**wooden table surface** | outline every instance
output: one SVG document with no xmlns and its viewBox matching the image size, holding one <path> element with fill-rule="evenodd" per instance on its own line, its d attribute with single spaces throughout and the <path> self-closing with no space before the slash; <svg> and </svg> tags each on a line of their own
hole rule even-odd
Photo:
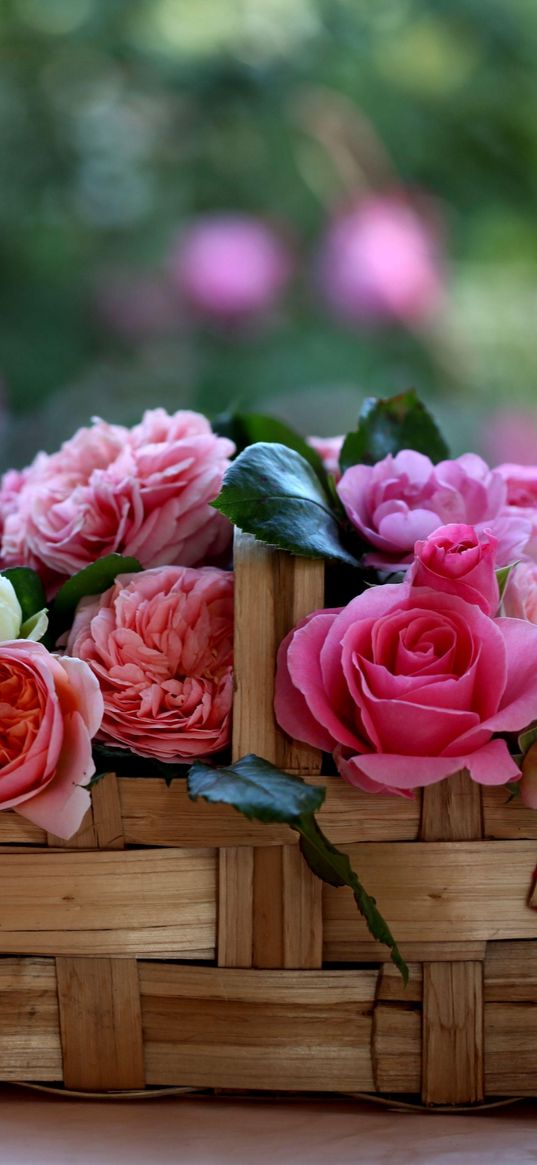
<svg viewBox="0 0 537 1165">
<path fill-rule="evenodd" d="M 66 1100 L 8 1087 L 0 1092 L 0 1162 L 4 1165 L 142 1165 L 280 1165 L 434 1165 L 524 1165 L 537 1162 L 537 1105 L 528 1104 L 476 1114 L 447 1115 L 391 1111 L 378 1106 L 349 1101 L 260 1101 L 198 1100 L 174 1098 L 131 1101 L 92 1101 Z"/>
</svg>

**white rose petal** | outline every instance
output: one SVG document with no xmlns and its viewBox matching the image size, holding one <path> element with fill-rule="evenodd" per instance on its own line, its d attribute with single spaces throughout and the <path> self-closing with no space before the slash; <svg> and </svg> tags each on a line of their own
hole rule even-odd
<svg viewBox="0 0 537 1165">
<path fill-rule="evenodd" d="M 22 619 L 22 610 L 12 583 L 4 576 L 0 576 L 0 641 L 12 640 L 19 636 Z"/>
<path fill-rule="evenodd" d="M 46 608 L 44 608 L 28 618 L 22 625 L 19 632 L 20 637 L 37 642 L 41 640 L 48 628 L 48 613 Z"/>
</svg>

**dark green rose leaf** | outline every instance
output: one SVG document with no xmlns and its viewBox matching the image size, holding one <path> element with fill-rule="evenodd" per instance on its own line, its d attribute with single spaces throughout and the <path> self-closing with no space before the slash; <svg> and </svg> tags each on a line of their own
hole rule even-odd
<svg viewBox="0 0 537 1165">
<path fill-rule="evenodd" d="M 314 817 L 310 816 L 302 819 L 298 825 L 294 826 L 301 834 L 300 849 L 310 869 L 322 880 L 336 887 L 348 886 L 352 891 L 355 902 L 372 936 L 390 949 L 392 960 L 399 970 L 406 986 L 409 976 L 408 968 L 388 925 L 379 911 L 374 898 L 368 894 L 351 865 L 348 856 L 333 845 L 322 831 Z"/>
<path fill-rule="evenodd" d="M 250 445 L 261 442 L 278 443 L 294 450 L 306 459 L 321 479 L 325 481 L 327 475 L 320 456 L 305 440 L 300 434 L 280 420 L 271 416 L 260 414 L 227 413 L 213 420 L 213 427 L 217 433 L 228 437 L 235 442 L 238 454 Z"/>
<path fill-rule="evenodd" d="M 308 786 L 301 778 L 289 776 L 255 754 L 249 754 L 230 766 L 216 768 L 202 762 L 197 762 L 191 767 L 188 778 L 189 795 L 194 800 L 200 797 L 210 802 L 230 804 L 248 818 L 268 823 L 290 823 L 298 821 L 303 815 L 315 812 L 325 800 L 325 788 Z"/>
<path fill-rule="evenodd" d="M 99 741 L 94 741 L 92 751 L 96 772 L 95 776 L 90 780 L 90 787 L 96 783 L 108 773 L 112 772 L 119 776 L 134 778 L 162 778 L 169 787 L 174 779 L 186 779 L 190 765 L 183 762 L 169 763 L 160 761 L 155 758 L 141 756 L 127 749 L 120 749 L 106 745 Z"/>
<path fill-rule="evenodd" d="M 279 443 L 260 442 L 245 449 L 227 471 L 220 494 L 212 504 L 235 524 L 261 541 L 297 555 L 337 559 L 355 567 L 359 561 L 340 542 L 341 527 L 337 510 L 312 467 L 299 453 Z"/>
<path fill-rule="evenodd" d="M 72 624 L 77 605 L 84 596 L 101 594 L 111 586 L 118 575 L 138 572 L 143 568 L 136 558 L 117 554 L 111 554 L 97 560 L 74 575 L 64 583 L 57 593 L 50 607 L 50 626 L 49 635 L 55 642 L 58 636 Z"/>
<path fill-rule="evenodd" d="M 37 613 L 42 611 L 47 605 L 46 597 L 41 580 L 35 571 L 26 567 L 5 568 L 0 573 L 10 581 L 14 589 L 21 607 L 23 623 Z"/>
<path fill-rule="evenodd" d="M 342 473 L 352 465 L 361 463 L 372 465 L 390 454 L 394 455 L 404 449 L 411 449 L 428 455 L 434 463 L 449 457 L 449 450 L 433 418 L 414 390 L 409 391 L 387 399 L 369 398 L 364 402 L 360 413 L 357 430 L 346 436 L 340 459 Z"/>
<path fill-rule="evenodd" d="M 325 788 L 308 786 L 301 778 L 283 773 L 273 765 L 251 753 L 231 766 L 216 768 L 197 761 L 190 770 L 188 777 L 189 796 L 194 800 L 200 797 L 210 802 L 231 805 L 249 819 L 255 819 L 267 823 L 285 823 L 300 834 L 300 848 L 303 856 L 313 873 L 322 880 L 336 887 L 347 886 L 351 888 L 357 906 L 373 937 L 388 946 L 393 961 L 400 971 L 406 984 L 408 980 L 408 970 L 389 928 L 379 911 L 373 898 L 369 896 L 352 868 L 348 856 L 335 848 L 320 829 L 314 815 L 325 799 Z"/>
</svg>

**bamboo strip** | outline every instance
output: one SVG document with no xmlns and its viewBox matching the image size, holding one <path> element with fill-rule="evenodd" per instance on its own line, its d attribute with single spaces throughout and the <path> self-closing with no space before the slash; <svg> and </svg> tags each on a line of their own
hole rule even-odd
<svg viewBox="0 0 537 1165">
<path fill-rule="evenodd" d="M 488 944 L 485 965 L 485 1002 L 504 1002 L 508 1003 L 527 1002 L 537 1003 L 537 942 L 521 941 L 493 942 Z"/>
<path fill-rule="evenodd" d="M 225 848 L 219 852 L 218 934 L 218 953 L 219 965 L 225 967 L 251 967 L 253 960 L 253 926 L 254 908 L 253 904 L 254 884 L 254 849 L 244 847 L 239 849 Z"/>
<path fill-rule="evenodd" d="M 423 994 L 423 1037 L 422 1098 L 426 1104 L 458 1104 L 479 1101 L 484 1097 L 483 1063 L 483 968 L 481 963 L 467 961 L 463 963 L 432 963 L 424 965 Z"/>
<path fill-rule="evenodd" d="M 321 755 L 315 750 L 289 741 L 276 726 L 272 710 L 275 657 L 280 642 L 292 626 L 307 613 L 323 604 L 324 570 L 322 562 L 296 558 L 272 550 L 237 531 L 235 541 L 235 605 L 241 616 L 235 622 L 234 670 L 236 689 L 234 703 L 233 758 L 253 752 L 283 768 L 314 775 L 320 773 Z M 283 849 L 260 844 L 254 851 L 253 865 L 251 958 L 254 966 L 262 968 L 320 965 L 322 938 L 321 898 L 312 873 Z M 234 853 L 221 849 L 219 877 L 220 915 L 230 926 L 248 936 L 240 946 L 241 960 L 249 940 L 250 923 L 243 920 L 245 893 L 237 891 L 240 874 L 233 866 L 239 850 L 234 846 Z M 235 956 L 232 945 L 225 942 L 218 954 L 219 963 L 229 965 Z M 246 896 L 250 902 L 249 886 Z"/>
<path fill-rule="evenodd" d="M 504 786 L 495 787 L 491 786 L 485 786 L 482 791 L 484 822 L 484 834 L 487 838 L 504 839 L 537 839 L 537 812 L 523 806 L 519 798 L 513 798 Z"/>
<path fill-rule="evenodd" d="M 535 863 L 535 846 L 533 842 L 483 842 L 451 842 L 371 844 L 345 847 L 370 893 L 374 895 L 404 950 L 407 943 L 446 942 L 471 942 L 517 939 L 537 939 L 537 913 L 526 906 L 527 891 Z M 323 893 L 325 934 L 324 957 L 327 962 L 355 959 L 355 952 L 367 937 L 365 925 L 357 917 L 351 892 L 326 886 Z"/>
<path fill-rule="evenodd" d="M 435 961 L 447 961 L 484 960 L 487 946 L 485 941 L 446 942 L 442 941 L 434 942 L 405 942 L 403 952 L 407 962 L 414 964 Z M 342 937 L 337 945 L 331 941 L 330 952 L 335 957 L 329 961 L 377 964 L 386 964 L 392 959 L 388 948 L 372 940 L 357 941 L 351 933 L 348 938 Z"/>
<path fill-rule="evenodd" d="M 474 961 L 448 963 L 438 961 L 425 964 L 423 970 L 422 1045 L 422 1097 L 425 1103 L 465 1103 L 483 1100 L 484 1091 L 483 1008 L 483 963 Z M 420 837 L 426 842 L 443 840 L 455 842 L 475 841 L 483 836 L 483 815 L 480 789 L 465 771 L 423 790 Z"/>
<path fill-rule="evenodd" d="M 194 951 L 214 952 L 216 920 L 215 856 L 213 851 L 148 850 L 119 852 L 64 852 L 0 854 L 0 882 L 3 892 L 0 904 L 0 948 L 3 952 L 71 954 L 94 953 L 153 955 L 163 952 L 193 956 Z"/>
<path fill-rule="evenodd" d="M 282 847 L 283 911 L 283 966 L 288 969 L 299 968 L 322 968 L 322 882 L 312 875 L 305 863 L 297 847 Z"/>
<path fill-rule="evenodd" d="M 493 1095 L 537 1096 L 537 1008 L 534 1003 L 487 1003 L 485 1010 L 485 1076 L 487 1093 Z"/>
<path fill-rule="evenodd" d="M 40 1080 L 58 1081 L 62 1079 L 62 1057 L 60 1039 L 55 965 L 53 959 L 25 958 L 0 958 L 0 1079 L 4 1081 L 23 1080 Z"/>
<path fill-rule="evenodd" d="M 118 781 L 125 840 L 128 845 L 184 846 L 190 848 L 289 845 L 297 844 L 298 838 L 287 826 L 270 826 L 248 820 L 231 808 L 199 802 L 194 806 L 189 799 L 185 780 L 176 780 L 168 787 L 163 779 L 154 778 L 146 780 L 122 777 Z M 346 784 L 341 778 L 306 774 L 308 784 L 325 786 L 327 790 L 326 800 L 319 813 L 319 823 L 335 844 L 369 841 L 417 840 L 421 808 L 417 800 L 398 798 L 381 798 L 363 793 Z M 100 787 L 95 786 L 94 795 Z"/>
<path fill-rule="evenodd" d="M 139 986 L 136 961 L 93 958 L 62 958 L 57 961 L 58 988 L 63 1056 L 64 1080 L 66 1087 L 74 1089 L 95 1090 L 141 1088 L 145 1083 Z"/>
<path fill-rule="evenodd" d="M 422 810 L 420 830 L 420 838 L 424 841 L 473 841 L 482 837 L 483 831 L 481 796 L 479 786 L 471 780 L 466 772 L 459 772 L 448 779 L 424 788 L 422 794 Z"/>
<path fill-rule="evenodd" d="M 92 805 L 95 835 L 98 848 L 107 850 L 118 849 L 123 849 L 125 844 L 122 817 L 117 778 L 114 773 L 109 773 L 96 784 L 92 791 Z"/>
<path fill-rule="evenodd" d="M 198 1087 L 239 1088 L 300 1091 L 352 1091 L 360 1080 L 360 1089 L 373 1089 L 370 1049 L 373 1003 L 376 975 L 366 972 L 332 972 L 210 971 L 204 974 L 204 969 L 153 966 L 141 963 L 140 976 L 148 1083 L 157 1084 L 184 1081 Z"/>
<path fill-rule="evenodd" d="M 2 810 L 0 814 L 0 845 L 15 844 L 32 844 L 45 845 L 47 836 L 45 831 L 22 817 L 13 810 Z"/>
<path fill-rule="evenodd" d="M 376 1003 L 374 1014 L 372 1036 L 372 1053 L 375 1091 L 390 1093 L 418 1093 L 420 1089 L 421 1073 L 421 1017 L 420 1010 L 389 1004 Z"/>
<path fill-rule="evenodd" d="M 284 905 L 283 847 L 259 847 L 254 850 L 253 942 L 253 966 L 260 968 L 278 968 L 284 966 L 284 952 L 283 929 Z M 289 892 L 294 896 L 296 889 L 293 885 Z"/>
<path fill-rule="evenodd" d="M 235 624 L 234 668 L 236 689 L 234 698 L 233 755 L 237 758 L 252 751 L 281 767 L 304 773 L 320 773 L 321 757 L 317 750 L 289 741 L 276 726 L 273 713 L 274 666 L 278 648 L 285 635 L 305 615 L 323 604 L 324 592 L 324 567 L 322 561 L 300 558 L 276 551 L 237 531 L 234 552 L 235 582 L 235 606 L 240 615 Z"/>
</svg>

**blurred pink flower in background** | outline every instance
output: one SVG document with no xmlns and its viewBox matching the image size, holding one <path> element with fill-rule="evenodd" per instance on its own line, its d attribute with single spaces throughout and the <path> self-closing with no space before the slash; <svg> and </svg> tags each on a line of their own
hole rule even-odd
<svg viewBox="0 0 537 1165">
<path fill-rule="evenodd" d="M 488 461 L 492 464 L 507 462 L 522 465 L 537 465 L 537 417 L 535 413 L 525 412 L 508 409 L 495 411 L 484 420 L 481 429 L 481 442 Z"/>
<path fill-rule="evenodd" d="M 109 330 L 124 340 L 146 339 L 154 336 L 165 335 L 178 328 L 179 314 L 175 294 L 165 278 L 154 274 L 140 275 L 134 274 L 114 275 L 102 280 L 95 297 L 95 306 L 98 315 Z"/>
<path fill-rule="evenodd" d="M 369 196 L 353 208 L 345 210 L 333 219 L 322 244 L 318 264 L 318 277 L 322 293 L 335 313 L 351 323 L 398 322 L 412 326 L 431 315 L 439 305 L 443 284 L 439 233 L 430 215 L 422 211 L 404 193 L 394 192 Z"/>
<path fill-rule="evenodd" d="M 291 257 L 285 242 L 274 229 L 260 219 L 243 214 L 222 213 L 201 217 L 186 229 L 175 245 L 171 258 L 171 279 L 190 306 L 204 316 L 224 322 L 239 323 L 264 313 L 272 307 L 289 280 L 292 267 Z"/>
</svg>

